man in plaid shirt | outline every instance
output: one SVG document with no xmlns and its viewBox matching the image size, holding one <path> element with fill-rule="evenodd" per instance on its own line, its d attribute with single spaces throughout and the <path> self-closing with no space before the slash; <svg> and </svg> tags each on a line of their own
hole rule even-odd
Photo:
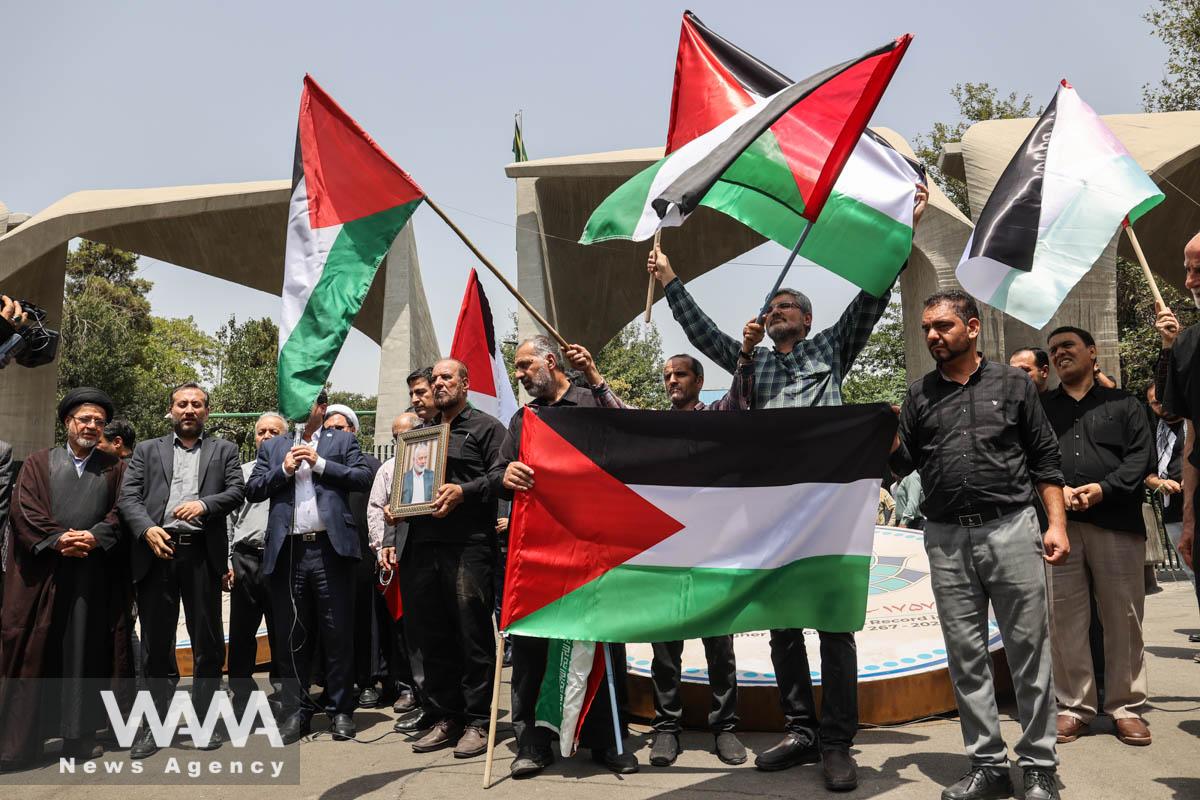
<svg viewBox="0 0 1200 800">
<path fill-rule="evenodd" d="M 723 333 L 699 307 L 676 275 L 665 255 L 656 246 L 648 258 L 648 271 L 663 285 L 671 310 L 692 344 L 729 372 L 734 372 L 740 359 L 754 361 L 753 408 L 769 408 L 842 405 L 841 384 L 889 302 L 890 291 L 878 299 L 861 290 L 834 325 L 809 338 L 812 322 L 812 306 L 807 296 L 793 289 L 780 289 L 765 308 L 765 323 L 774 348 L 758 347 L 743 353 L 741 342 Z M 857 787 L 857 765 L 849 752 L 858 724 L 856 647 L 853 633 L 819 632 L 823 699 L 819 725 L 816 717 L 809 666 L 801 629 L 771 630 L 771 650 L 786 728 L 785 738 L 756 758 L 756 768 L 769 771 L 820 761 L 828 790 L 847 790 Z M 929 198 L 925 186 L 918 183 L 913 216 L 914 229 Z"/>
</svg>

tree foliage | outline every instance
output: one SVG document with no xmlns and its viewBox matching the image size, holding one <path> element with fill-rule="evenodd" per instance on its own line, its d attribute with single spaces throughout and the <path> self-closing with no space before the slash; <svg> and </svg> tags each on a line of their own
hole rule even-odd
<svg viewBox="0 0 1200 800">
<path fill-rule="evenodd" d="M 212 411 L 250 413 L 277 409 L 276 357 L 278 344 L 278 328 L 270 318 L 248 319 L 240 323 L 233 314 L 216 333 L 217 351 L 214 367 L 212 399 Z M 229 439 L 244 447 L 253 443 L 254 418 L 217 418 L 210 421 L 208 430 Z"/>
<path fill-rule="evenodd" d="M 1000 97 L 998 90 L 987 83 L 967 83 L 955 84 L 950 93 L 959 107 L 959 119 L 955 122 L 935 122 L 927 133 L 917 135 L 914 140 L 914 151 L 917 157 L 927 168 L 930 177 L 966 216 L 971 217 L 966 183 L 949 176 L 936 166 L 944 145 L 961 141 L 963 135 L 970 126 L 983 120 L 1022 118 L 1041 115 L 1042 108 L 1034 109 L 1030 94 L 1019 98 L 1015 91 Z"/>
<path fill-rule="evenodd" d="M 1160 0 L 1143 18 L 1154 28 L 1154 32 L 1167 46 L 1168 58 L 1163 70 L 1163 76 L 1157 84 L 1146 84 L 1143 88 L 1143 102 L 1146 112 L 1200 110 L 1200 3 L 1196 0 Z"/>
<path fill-rule="evenodd" d="M 1153 299 L 1140 265 L 1135 261 L 1117 258 L 1116 296 L 1119 352 L 1123 388 L 1141 398 L 1154 379 L 1154 370 L 1160 347 L 1160 338 L 1154 326 L 1156 316 Z M 1185 315 L 1192 306 L 1191 300 L 1172 285 L 1160 281 L 1159 286 L 1165 302 L 1179 315 L 1181 325 L 1186 326 L 1193 321 Z"/>
<path fill-rule="evenodd" d="M 900 404 L 908 387 L 905 366 L 904 333 L 899 292 L 896 292 L 879 322 L 843 382 L 842 390 L 843 400 L 846 404 L 880 402 Z"/>
<path fill-rule="evenodd" d="M 165 319 L 152 316 L 147 296 L 152 282 L 138 277 L 137 254 L 85 240 L 67 258 L 58 387 L 59 397 L 76 386 L 95 386 L 112 396 L 118 415 L 131 421 L 140 439 L 159 435 L 167 429 L 162 417 L 168 408 L 167 389 L 182 382 L 210 380 L 209 366 L 216 347 L 214 340 L 198 328 L 192 319 Z"/>
</svg>

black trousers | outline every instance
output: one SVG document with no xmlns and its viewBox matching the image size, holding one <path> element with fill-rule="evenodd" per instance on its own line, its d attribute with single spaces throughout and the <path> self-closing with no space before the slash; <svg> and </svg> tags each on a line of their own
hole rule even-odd
<svg viewBox="0 0 1200 800">
<path fill-rule="evenodd" d="M 376 565 L 373 559 L 363 558 L 356 567 L 355 585 L 357 610 L 354 623 L 354 681 L 359 690 L 374 686 L 389 675 L 389 658 L 393 640 L 391 621 L 383 595 L 377 590 Z"/>
<path fill-rule="evenodd" d="M 519 747 L 549 747 L 553 735 L 548 729 L 536 727 L 536 703 L 545 671 L 547 659 L 547 639 L 512 635 L 512 665 L 511 682 L 512 720 Z M 579 747 L 603 750 L 615 746 L 611 702 L 607 679 L 604 679 L 585 718 L 580 734 Z M 613 660 L 613 674 L 621 738 L 628 737 L 628 702 L 626 688 L 626 653 L 624 644 L 609 644 Z"/>
<path fill-rule="evenodd" d="M 324 686 L 330 714 L 352 714 L 356 704 L 353 689 L 354 570 L 357 560 L 338 555 L 324 533 L 318 533 L 315 541 L 307 542 L 296 535 L 289 535 L 284 542 L 269 581 L 279 652 L 274 660 L 283 684 L 282 706 L 285 717 L 297 712 L 309 717 L 316 708 L 308 695 L 314 649 L 320 640 L 324 661 Z"/>
<path fill-rule="evenodd" d="M 206 714 L 213 694 L 219 686 L 225 656 L 224 635 L 222 621 L 220 575 L 206 560 L 204 543 L 196 535 L 195 544 L 177 545 L 172 560 L 154 559 L 146 575 L 136 585 L 137 604 L 142 633 L 141 649 L 147 683 L 160 713 L 165 712 L 178 681 L 178 670 L 175 654 L 177 625 L 181 600 L 193 654 L 193 683 L 192 702 L 198 714 Z"/>
<path fill-rule="evenodd" d="M 736 668 L 732 635 L 702 638 L 708 667 L 709 683 L 712 693 L 712 703 L 708 719 L 709 726 L 713 732 L 734 731 L 738 722 Z M 678 733 L 682 730 L 683 709 L 681 695 L 681 658 L 684 646 L 684 641 L 653 643 L 651 671 L 654 686 L 655 716 L 653 726 L 656 731 Z"/>
<path fill-rule="evenodd" d="M 230 555 L 234 576 L 234 583 L 231 593 L 227 667 L 230 688 L 235 706 L 242 706 L 248 701 L 250 692 L 258 688 L 253 678 L 257 660 L 257 633 L 265 616 L 272 659 L 270 678 L 272 684 L 279 682 L 278 671 L 274 660 L 276 656 L 275 627 L 269 585 L 262 571 L 262 551 L 256 548 L 235 546 Z"/>
<path fill-rule="evenodd" d="M 490 712 L 495 663 L 495 642 L 493 626 L 493 547 L 489 544 L 456 544 L 409 541 L 399 565 L 404 611 L 405 635 L 409 648 L 421 665 L 417 679 L 424 711 L 437 717 L 457 719 L 467 724 L 486 726 Z"/>
<path fill-rule="evenodd" d="M 818 744 L 822 750 L 847 749 L 852 745 L 858 722 L 856 646 L 853 633 L 820 632 L 822 704 L 819 725 L 817 720 L 809 665 L 802 629 L 771 630 L 771 654 L 787 730 L 797 734 L 808 742 Z"/>
</svg>

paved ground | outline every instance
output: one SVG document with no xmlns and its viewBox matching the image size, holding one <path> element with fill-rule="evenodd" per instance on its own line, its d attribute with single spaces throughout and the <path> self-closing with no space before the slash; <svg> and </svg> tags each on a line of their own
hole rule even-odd
<svg viewBox="0 0 1200 800">
<path fill-rule="evenodd" d="M 779 773 L 760 773 L 749 766 L 728 768 L 708 752 L 712 737 L 699 732 L 684 734 L 685 751 L 672 769 L 649 768 L 646 727 L 637 727 L 641 772 L 624 778 L 598 771 L 584 758 L 557 762 L 540 777 L 519 782 L 506 778 L 514 747 L 510 737 L 499 748 L 494 775 L 500 780 L 485 794 L 481 788 L 482 758 L 457 762 L 449 752 L 414 755 L 402 736 L 391 733 L 392 714 L 380 712 L 359 713 L 360 739 L 384 738 L 372 743 L 337 743 L 325 738 L 300 744 L 301 780 L 299 787 L 162 787 L 104 786 L 93 778 L 87 787 L 26 786 L 18 794 L 4 786 L 0 794 L 25 800 L 128 800 L 163 797 L 198 798 L 252 797 L 256 800 L 383 798 L 443 798 L 486 797 L 492 800 L 534 797 L 611 800 L 616 793 L 623 798 L 815 797 L 824 794 L 818 766 L 806 766 Z M 1129 748 L 1102 731 L 1060 748 L 1064 797 L 1106 800 L 1113 798 L 1196 800 L 1200 797 L 1200 665 L 1191 660 L 1200 647 L 1187 643 L 1186 633 L 1200 631 L 1200 619 L 1190 585 L 1167 585 L 1165 591 L 1147 599 L 1146 636 L 1152 708 L 1147 715 L 1155 740 L 1151 748 Z M 940 787 L 958 778 L 965 766 L 957 720 L 934 720 L 894 728 L 864 730 L 859 734 L 856 751 L 862 785 L 849 798 L 937 798 Z M 773 745 L 777 734 L 749 733 L 743 737 L 752 753 Z M 1009 743 L 1016 740 L 1019 730 L 1010 717 L 1002 725 Z M 161 752 L 147 764 L 166 758 Z M 228 746 L 210 755 L 226 754 Z"/>
</svg>

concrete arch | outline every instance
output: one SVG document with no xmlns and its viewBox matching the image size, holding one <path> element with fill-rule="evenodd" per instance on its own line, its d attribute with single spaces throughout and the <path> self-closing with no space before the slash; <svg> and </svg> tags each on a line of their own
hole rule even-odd
<svg viewBox="0 0 1200 800">
<path fill-rule="evenodd" d="M 67 243 L 80 236 L 276 295 L 282 287 L 285 233 L 291 185 L 289 181 L 258 182 L 118 190 L 80 191 L 62 199 L 0 236 L 0 290 L 33 299 L 48 310 L 52 324 L 61 320 Z M 383 347 L 380 374 L 380 414 L 396 413 L 408 404 L 403 379 L 412 363 L 431 363 L 439 353 L 421 279 L 411 223 L 396 240 L 379 277 L 372 286 L 354 325 Z M 53 365 L 30 370 L 10 366 L 0 378 L 0 437 L 10 441 L 19 455 L 50 442 L 54 428 L 53 409 L 58 368 Z"/>
</svg>

